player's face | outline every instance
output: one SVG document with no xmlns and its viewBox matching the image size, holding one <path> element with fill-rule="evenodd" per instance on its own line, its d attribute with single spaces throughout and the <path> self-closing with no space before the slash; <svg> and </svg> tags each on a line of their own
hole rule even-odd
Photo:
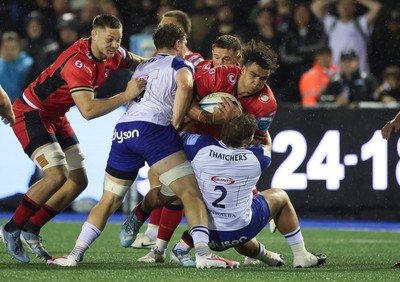
<svg viewBox="0 0 400 282">
<path fill-rule="evenodd" d="M 239 80 L 238 90 L 249 95 L 255 94 L 263 88 L 267 81 L 270 74 L 270 69 L 265 69 L 260 66 L 256 63 L 249 64 L 251 65 L 241 67 L 243 68 Z"/>
<path fill-rule="evenodd" d="M 240 55 L 232 49 L 228 49 L 215 47 L 212 51 L 213 61 L 213 65 L 215 66 L 228 65 L 235 65 L 239 63 L 240 59 Z"/>
<path fill-rule="evenodd" d="M 115 53 L 120 46 L 121 41 L 122 37 L 122 28 L 115 29 L 109 28 L 97 28 L 92 31 L 92 51 L 96 58 L 101 60 L 113 57 Z"/>
</svg>

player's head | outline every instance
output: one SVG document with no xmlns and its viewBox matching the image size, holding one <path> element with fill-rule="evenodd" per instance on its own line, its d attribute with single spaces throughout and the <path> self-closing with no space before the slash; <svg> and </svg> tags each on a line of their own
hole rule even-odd
<svg viewBox="0 0 400 282">
<path fill-rule="evenodd" d="M 250 145 L 253 141 L 254 135 L 256 128 L 256 122 L 255 118 L 251 115 L 247 113 L 244 113 L 239 116 L 227 122 L 223 125 L 222 132 L 222 141 L 228 146 L 236 148 L 241 147 L 246 147 Z"/>
<path fill-rule="evenodd" d="M 190 35 L 192 26 L 191 27 L 191 22 L 190 18 L 187 13 L 184 12 L 179 10 L 172 10 L 164 13 L 160 22 L 160 25 L 167 24 L 174 24 L 183 29 L 187 36 L 189 36 Z"/>
<path fill-rule="evenodd" d="M 213 66 L 228 65 L 235 65 L 240 63 L 241 57 L 241 44 L 240 40 L 236 37 L 231 35 L 222 35 L 215 40 L 212 46 L 212 54 Z"/>
<path fill-rule="evenodd" d="M 186 48 L 186 37 L 185 33 L 182 29 L 177 26 L 173 24 L 164 24 L 162 25 L 158 25 L 155 29 L 153 33 L 153 38 L 154 44 L 158 52 L 161 53 L 164 51 L 166 51 L 171 54 L 169 51 L 173 51 L 172 55 L 176 55 L 182 57 L 184 56 Z"/>
<path fill-rule="evenodd" d="M 91 34 L 92 38 L 92 46 L 91 46 L 93 54 L 95 55 L 97 59 L 103 59 L 113 57 L 116 52 L 120 46 L 121 41 L 122 37 L 122 24 L 118 18 L 112 15 L 102 14 L 96 16 L 93 21 L 92 26 L 92 30 Z"/>
<path fill-rule="evenodd" d="M 238 90 L 241 92 L 246 92 L 250 94 L 254 94 L 262 89 L 266 83 L 269 76 L 272 73 L 277 69 L 278 65 L 278 59 L 277 55 L 270 46 L 263 43 L 259 41 L 252 40 L 247 44 L 245 45 L 242 51 L 242 71 L 239 80 Z"/>
</svg>

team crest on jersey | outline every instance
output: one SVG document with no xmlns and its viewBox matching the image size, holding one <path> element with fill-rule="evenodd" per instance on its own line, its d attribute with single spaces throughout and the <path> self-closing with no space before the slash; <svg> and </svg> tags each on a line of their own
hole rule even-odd
<svg viewBox="0 0 400 282">
<path fill-rule="evenodd" d="M 110 69 L 108 68 L 106 68 L 105 71 L 104 75 L 105 73 L 105 77 L 108 77 L 110 73 Z"/>
<path fill-rule="evenodd" d="M 264 94 L 263 94 L 259 96 L 259 100 L 264 103 L 270 102 L 269 101 L 270 99 L 268 95 Z"/>
<path fill-rule="evenodd" d="M 232 178 L 228 177 L 220 176 L 214 176 L 210 178 L 212 179 L 211 180 L 216 183 L 219 184 L 230 185 L 235 183 L 235 182 Z"/>
<path fill-rule="evenodd" d="M 228 83 L 232 85 L 234 85 L 236 82 L 236 75 L 233 73 L 231 73 L 227 75 Z"/>
<path fill-rule="evenodd" d="M 75 66 L 78 68 L 82 68 L 83 67 L 83 63 L 79 60 L 78 59 L 75 63 Z"/>
</svg>

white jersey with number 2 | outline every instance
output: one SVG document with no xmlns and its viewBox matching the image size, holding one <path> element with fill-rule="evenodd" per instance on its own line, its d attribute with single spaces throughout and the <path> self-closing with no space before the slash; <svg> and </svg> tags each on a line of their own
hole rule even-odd
<svg viewBox="0 0 400 282">
<path fill-rule="evenodd" d="M 184 148 L 193 168 L 204 200 L 209 212 L 209 229 L 214 230 L 230 231 L 240 229 L 248 225 L 252 216 L 251 206 L 253 197 L 252 191 L 255 187 L 262 171 L 270 165 L 270 152 L 263 146 L 252 146 L 245 148 L 231 148 L 226 146 L 223 142 L 208 136 L 195 134 L 183 133 L 182 136 Z"/>
</svg>

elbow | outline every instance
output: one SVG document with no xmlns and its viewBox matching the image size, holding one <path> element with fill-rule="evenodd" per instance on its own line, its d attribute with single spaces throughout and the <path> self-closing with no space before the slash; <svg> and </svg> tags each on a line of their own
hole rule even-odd
<svg viewBox="0 0 400 282">
<path fill-rule="evenodd" d="M 84 119 L 88 121 L 93 119 L 97 117 L 92 111 L 81 111 L 81 115 L 82 115 Z"/>
</svg>

